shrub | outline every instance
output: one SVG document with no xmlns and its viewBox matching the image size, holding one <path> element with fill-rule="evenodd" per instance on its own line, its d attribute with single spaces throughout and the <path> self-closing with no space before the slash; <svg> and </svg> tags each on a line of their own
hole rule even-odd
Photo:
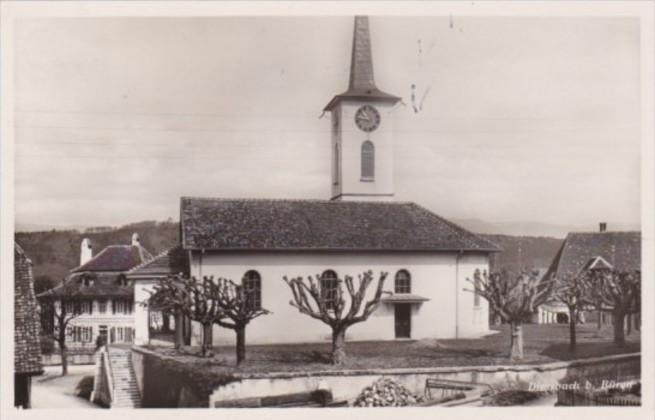
<svg viewBox="0 0 655 420">
<path fill-rule="evenodd" d="M 93 390 L 94 384 L 94 376 L 84 376 L 79 382 L 75 390 L 74 394 L 79 397 L 90 401 L 91 394 Z"/>
</svg>

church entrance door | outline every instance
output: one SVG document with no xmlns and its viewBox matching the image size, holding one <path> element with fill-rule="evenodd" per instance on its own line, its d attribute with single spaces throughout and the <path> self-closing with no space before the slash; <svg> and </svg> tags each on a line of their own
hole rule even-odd
<svg viewBox="0 0 655 420">
<path fill-rule="evenodd" d="M 395 310 L 395 338 L 411 338 L 411 304 L 394 304 Z"/>
</svg>

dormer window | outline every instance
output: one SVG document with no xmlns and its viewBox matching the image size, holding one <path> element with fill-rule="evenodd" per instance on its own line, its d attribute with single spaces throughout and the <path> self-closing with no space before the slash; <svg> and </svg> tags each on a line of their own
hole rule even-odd
<svg viewBox="0 0 655 420">
<path fill-rule="evenodd" d="M 120 286 L 124 287 L 129 286 L 129 281 L 126 277 L 125 275 L 121 275 L 118 277 L 118 281 L 119 285 Z"/>
<path fill-rule="evenodd" d="M 92 278 L 89 276 L 84 276 L 82 279 L 82 286 L 85 287 L 93 286 L 94 282 L 93 278 Z"/>
</svg>

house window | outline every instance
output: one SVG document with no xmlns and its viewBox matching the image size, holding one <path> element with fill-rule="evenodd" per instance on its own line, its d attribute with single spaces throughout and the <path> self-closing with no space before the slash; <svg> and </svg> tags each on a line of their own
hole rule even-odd
<svg viewBox="0 0 655 420">
<path fill-rule="evenodd" d="M 81 301 L 79 304 L 79 313 L 82 314 L 92 314 L 92 301 L 91 301 L 85 300 L 87 301 Z"/>
<path fill-rule="evenodd" d="M 248 310 L 256 310 L 261 309 L 261 278 L 258 272 L 253 270 L 251 270 L 245 273 L 242 284 L 244 289 L 245 296 L 246 302 L 246 306 Z"/>
<path fill-rule="evenodd" d="M 112 301 L 112 313 L 115 314 L 131 314 L 132 312 L 132 302 L 127 300 L 121 299 L 116 299 Z"/>
<path fill-rule="evenodd" d="M 361 148 L 361 178 L 368 181 L 373 180 L 375 175 L 374 171 L 375 161 L 375 149 L 373 143 L 368 140 L 363 142 Z"/>
<path fill-rule="evenodd" d="M 480 278 L 477 276 L 475 276 L 474 281 L 474 307 L 479 307 L 480 305 L 480 295 L 478 292 L 480 289 Z"/>
<path fill-rule="evenodd" d="M 320 284 L 320 292 L 321 298 L 325 305 L 328 310 L 333 310 L 336 305 L 337 296 L 338 278 L 336 272 L 332 270 L 327 270 L 321 275 Z"/>
<path fill-rule="evenodd" d="M 77 343 L 86 343 L 92 341 L 92 327 L 69 326 L 67 329 L 67 335 L 70 341 Z"/>
<path fill-rule="evenodd" d="M 410 275 L 408 271 L 403 269 L 404 270 L 400 270 L 396 273 L 395 280 L 395 293 L 400 294 L 406 293 L 411 293 L 411 279 Z"/>
<path fill-rule="evenodd" d="M 101 314 L 105 314 L 107 310 L 107 300 L 105 299 L 100 299 L 98 302 L 98 312 Z"/>
<path fill-rule="evenodd" d="M 75 302 L 71 301 L 64 301 L 63 304 L 64 312 L 68 314 L 76 314 L 77 312 L 77 310 Z"/>
</svg>

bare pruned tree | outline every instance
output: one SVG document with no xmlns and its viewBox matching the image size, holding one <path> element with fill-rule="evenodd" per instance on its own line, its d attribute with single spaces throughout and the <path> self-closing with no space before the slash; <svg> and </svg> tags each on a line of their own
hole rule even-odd
<svg viewBox="0 0 655 420">
<path fill-rule="evenodd" d="M 306 283 L 303 277 L 289 278 L 285 275 L 284 280 L 291 290 L 293 295 L 290 305 L 298 309 L 302 313 L 329 325 L 332 330 L 332 363 L 339 366 L 345 362 L 345 340 L 346 330 L 354 324 L 366 321 L 371 314 L 377 309 L 382 296 L 384 283 L 388 273 L 384 272 L 380 273 L 375 291 L 371 299 L 365 302 L 368 287 L 374 281 L 373 272 L 369 270 L 358 276 L 359 283 L 355 286 L 353 276 L 345 276 L 342 280 L 336 276 L 328 279 L 319 276 L 313 277 L 308 275 Z M 348 299 L 342 288 L 345 283 Z"/>
<path fill-rule="evenodd" d="M 608 269 L 587 270 L 583 279 L 590 291 L 591 299 L 600 302 L 602 311 L 611 312 L 613 316 L 614 328 L 614 343 L 621 345 L 625 344 L 625 317 L 630 314 L 639 313 L 640 309 L 641 289 L 641 275 L 640 271 L 620 271 Z"/>
<path fill-rule="evenodd" d="M 142 303 L 163 313 L 168 312 L 173 313 L 175 318 L 175 349 L 180 350 L 184 345 L 184 332 L 182 326 L 184 322 L 186 311 L 193 306 L 187 289 L 177 276 L 170 276 L 160 280 L 154 287 L 147 302 Z"/>
<path fill-rule="evenodd" d="M 51 336 L 54 341 L 58 344 L 61 358 L 62 372 L 62 376 L 68 375 L 68 359 L 67 332 L 70 322 L 82 314 L 82 303 L 79 299 L 76 279 L 65 279 L 60 286 L 43 293 L 39 296 L 39 300 L 42 306 L 44 313 L 48 319 L 49 326 L 43 332 Z"/>
<path fill-rule="evenodd" d="M 585 272 L 570 276 L 555 276 L 554 296 L 558 301 L 566 305 L 569 312 L 569 349 L 571 352 L 575 351 L 577 342 L 576 333 L 576 326 L 579 320 L 581 311 L 588 306 L 593 306 L 594 302 L 592 301 L 588 282 L 584 281 Z"/>
<path fill-rule="evenodd" d="M 211 285 L 208 291 L 208 300 L 216 304 L 220 315 L 214 318 L 214 323 L 222 327 L 234 330 L 236 334 L 236 363 L 239 365 L 246 360 L 246 326 L 254 319 L 263 315 L 270 314 L 271 312 L 261 307 L 261 300 L 255 296 L 256 290 L 248 289 L 245 285 L 245 280 L 241 284 L 237 284 L 230 279 L 218 278 L 216 281 L 210 280 Z"/>
<path fill-rule="evenodd" d="M 237 364 L 241 363 L 246 359 L 245 348 L 245 330 L 250 321 L 260 316 L 271 312 L 260 307 L 260 300 L 255 299 L 251 291 L 231 280 L 222 278 L 205 277 L 200 281 L 195 278 L 181 275 L 174 275 L 162 280 L 155 286 L 150 299 L 151 304 L 160 309 L 166 309 L 185 316 L 200 323 L 203 329 L 203 339 L 201 347 L 201 355 L 209 357 L 213 356 L 213 342 L 212 325 L 216 324 L 222 327 L 232 329 L 237 333 L 236 348 Z M 181 348 L 182 336 L 176 319 L 176 347 Z"/>
<path fill-rule="evenodd" d="M 476 269 L 473 280 L 466 278 L 474 287 L 473 292 L 486 299 L 493 310 L 502 320 L 510 325 L 511 338 L 509 356 L 511 360 L 519 360 L 523 358 L 523 342 L 522 325 L 525 319 L 533 313 L 538 306 L 546 302 L 552 293 L 553 281 L 539 276 L 539 272 L 525 270 L 516 275 L 506 271 L 486 273 Z"/>
</svg>

